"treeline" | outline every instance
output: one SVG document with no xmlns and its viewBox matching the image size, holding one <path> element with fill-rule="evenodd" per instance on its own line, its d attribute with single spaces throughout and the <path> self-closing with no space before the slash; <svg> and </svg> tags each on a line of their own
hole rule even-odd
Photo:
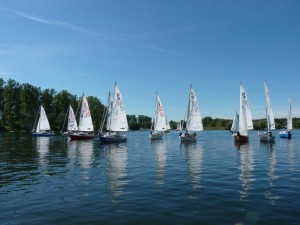
<svg viewBox="0 0 300 225">
<path fill-rule="evenodd" d="M 33 127 L 39 107 L 43 105 L 48 117 L 49 122 L 53 130 L 58 131 L 62 128 L 69 104 L 71 105 L 76 112 L 79 107 L 81 97 L 70 93 L 66 89 L 58 92 L 53 89 L 42 89 L 27 83 L 21 84 L 12 79 L 6 81 L 2 78 L 0 78 L 0 130 L 31 131 Z M 89 104 L 95 131 L 99 129 L 105 107 L 101 101 L 97 97 L 89 96 L 87 98 Z M 151 125 L 151 118 L 146 116 L 140 115 L 137 117 L 134 115 L 127 115 L 129 125 L 130 129 L 138 129 L 142 128 L 146 129 L 150 129 Z M 80 116 L 78 112 L 76 116 Z"/>
<path fill-rule="evenodd" d="M 77 111 L 80 101 L 81 96 L 74 95 L 65 90 L 58 92 L 53 89 L 42 89 L 27 83 L 21 84 L 12 79 L 5 81 L 0 77 L 0 130 L 31 131 L 40 105 L 44 107 L 46 112 L 52 129 L 56 131 L 61 130 L 69 104 Z M 106 106 L 96 97 L 90 96 L 87 97 L 89 104 L 95 130 L 97 130 L 101 123 L 104 110 Z M 232 124 L 232 120 L 228 119 L 205 117 L 203 120 L 204 129 L 209 130 L 229 130 Z M 144 115 L 127 115 L 128 122 L 130 130 L 150 129 L 152 118 Z M 254 129 L 261 130 L 266 127 L 266 119 L 253 120 L 254 125 Z M 277 129 L 283 128 L 286 124 L 286 119 L 275 119 Z M 300 118 L 293 118 L 293 128 L 300 128 Z M 177 121 L 172 121 L 171 119 L 170 124 L 171 129 L 177 129 Z"/>
</svg>

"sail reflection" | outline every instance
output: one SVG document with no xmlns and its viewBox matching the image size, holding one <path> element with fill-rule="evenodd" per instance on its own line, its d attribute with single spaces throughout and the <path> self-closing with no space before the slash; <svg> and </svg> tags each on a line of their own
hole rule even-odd
<svg viewBox="0 0 300 225">
<path fill-rule="evenodd" d="M 251 189 L 252 183 L 256 180 L 253 173 L 254 167 L 254 162 L 253 149 L 251 148 L 250 147 L 248 143 L 245 144 L 237 145 L 238 153 L 239 151 L 240 161 L 240 174 L 239 179 L 241 180 L 241 184 L 242 190 L 240 191 L 240 195 L 241 199 L 247 198 Z"/>
<path fill-rule="evenodd" d="M 71 168 L 75 168 L 74 167 L 76 161 L 77 147 L 77 143 L 79 142 L 75 141 L 69 141 L 68 145 L 68 149 L 67 153 L 68 159 L 69 160 L 67 164 L 67 167 Z"/>
<path fill-rule="evenodd" d="M 273 144 L 271 143 L 266 145 L 267 149 L 268 164 L 268 168 L 267 172 L 269 185 L 267 191 L 265 192 L 265 196 L 266 198 L 271 200 L 272 205 L 275 205 L 277 200 L 279 199 L 279 196 L 275 196 L 273 193 L 273 188 L 276 186 L 274 182 L 274 181 L 279 177 L 275 175 L 276 168 L 275 168 L 277 160 L 276 159 L 276 152 L 273 147 Z"/>
<path fill-rule="evenodd" d="M 157 167 L 156 182 L 158 185 L 162 185 L 164 184 L 164 180 L 165 170 L 167 159 L 167 145 L 166 140 L 152 140 L 151 143 L 151 148 L 154 149 L 155 154 L 156 166 Z"/>
<path fill-rule="evenodd" d="M 47 166 L 48 162 L 48 161 L 47 157 L 49 153 L 49 149 L 50 141 L 51 137 L 35 137 L 36 141 L 36 150 L 38 151 L 39 155 L 39 164 L 43 167 Z"/>
<path fill-rule="evenodd" d="M 290 165 L 290 169 L 292 173 L 293 172 L 295 171 L 295 162 L 296 156 L 295 151 L 295 147 L 292 140 L 288 140 L 288 157 Z"/>
<path fill-rule="evenodd" d="M 127 174 L 127 169 L 128 155 L 126 143 L 113 143 L 105 145 L 104 146 L 108 153 L 107 175 L 108 183 L 108 187 L 110 190 L 112 194 L 112 200 L 113 202 L 117 202 L 119 197 L 123 194 L 123 191 L 124 187 L 128 182 L 127 178 L 126 180 Z"/>
<path fill-rule="evenodd" d="M 180 144 L 180 148 L 184 150 L 186 157 L 188 168 L 188 173 L 190 177 L 191 181 L 191 185 L 194 190 L 201 188 L 200 182 L 202 169 L 203 153 L 203 149 L 200 143 L 184 143 L 184 142 Z"/>
</svg>

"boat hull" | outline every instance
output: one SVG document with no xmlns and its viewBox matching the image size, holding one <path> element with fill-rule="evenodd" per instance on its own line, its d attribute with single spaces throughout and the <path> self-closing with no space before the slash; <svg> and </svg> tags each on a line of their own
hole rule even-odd
<svg viewBox="0 0 300 225">
<path fill-rule="evenodd" d="M 291 139 L 292 135 L 290 131 L 280 131 L 279 133 L 279 137 L 282 138 L 286 138 Z"/>
<path fill-rule="evenodd" d="M 74 134 L 69 134 L 69 136 L 71 139 L 72 140 L 90 140 L 94 138 L 95 136 L 94 134 L 78 133 Z"/>
<path fill-rule="evenodd" d="M 180 141 L 183 142 L 192 142 L 197 140 L 197 136 L 196 133 L 191 134 L 187 133 L 180 133 L 179 136 Z"/>
<path fill-rule="evenodd" d="M 41 133 L 32 133 L 32 137 L 49 137 L 54 136 L 54 133 L 52 132 L 43 133 L 45 132 Z"/>
<path fill-rule="evenodd" d="M 249 138 L 249 136 L 241 135 L 234 134 L 233 137 L 235 142 L 241 143 L 245 143 L 248 142 Z"/>
<path fill-rule="evenodd" d="M 127 140 L 127 136 L 126 138 L 125 134 L 109 133 L 105 133 L 107 134 L 101 134 L 99 135 L 99 139 L 101 143 L 111 143 L 126 142 Z"/>
<path fill-rule="evenodd" d="M 263 142 L 274 142 L 275 140 L 275 136 L 271 133 L 273 132 L 259 132 L 258 135 L 260 141 Z"/>
<path fill-rule="evenodd" d="M 152 140 L 158 140 L 162 139 L 163 135 L 162 131 L 161 133 L 159 132 L 154 132 L 149 134 L 149 138 Z"/>
</svg>

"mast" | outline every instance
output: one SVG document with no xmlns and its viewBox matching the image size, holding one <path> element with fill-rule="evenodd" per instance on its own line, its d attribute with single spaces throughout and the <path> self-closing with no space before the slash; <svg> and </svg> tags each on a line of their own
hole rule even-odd
<svg viewBox="0 0 300 225">
<path fill-rule="evenodd" d="M 65 124 L 66 118 L 67 118 L 69 113 L 70 107 L 68 107 L 68 109 L 64 119 L 63 125 L 61 131 L 62 134 Z"/>
</svg>

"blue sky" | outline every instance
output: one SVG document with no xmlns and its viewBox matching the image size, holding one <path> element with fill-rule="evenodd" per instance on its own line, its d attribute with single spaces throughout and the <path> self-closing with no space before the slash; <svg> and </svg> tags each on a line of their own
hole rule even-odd
<svg viewBox="0 0 300 225">
<path fill-rule="evenodd" d="M 105 103 L 109 91 L 117 80 L 125 102 L 127 114 L 145 115 L 152 116 L 156 90 L 160 96 L 169 120 L 183 120 L 187 100 L 189 85 L 193 85 L 199 101 L 202 117 L 209 116 L 216 118 L 232 118 L 239 105 L 239 82 L 243 83 L 248 95 L 252 112 L 254 118 L 264 118 L 264 104 L 263 81 L 266 80 L 269 88 L 275 117 L 286 117 L 288 93 L 292 95 L 293 117 L 300 117 L 300 0 L 255 0 L 251 1 L 237 0 L 133 0 L 42 0 L 0 0 L 0 76 L 6 80 L 11 78 L 21 83 L 29 83 L 42 88 L 53 88 L 58 91 L 65 89 L 74 94 L 80 95 L 84 91 L 86 95 L 96 96 Z"/>
</svg>

